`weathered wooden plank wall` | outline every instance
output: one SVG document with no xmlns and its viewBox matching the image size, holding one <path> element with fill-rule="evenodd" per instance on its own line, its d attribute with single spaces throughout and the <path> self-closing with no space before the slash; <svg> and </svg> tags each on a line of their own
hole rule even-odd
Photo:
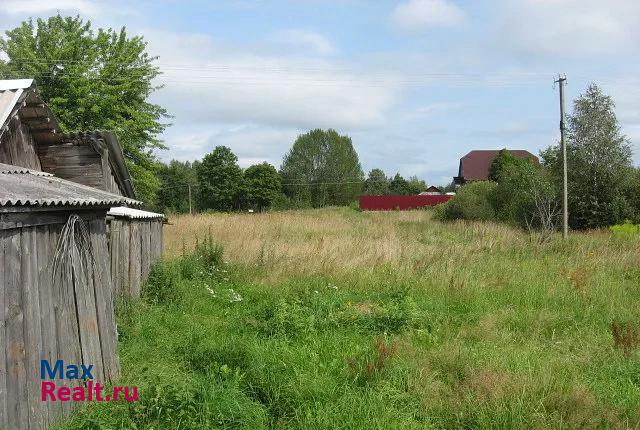
<svg viewBox="0 0 640 430">
<path fill-rule="evenodd" d="M 21 122 L 18 116 L 14 116 L 9 122 L 7 131 L 3 133 L 0 142 L 0 163 L 10 164 L 37 170 L 41 170 L 41 165 L 38 157 L 36 153 L 36 146 L 32 135 L 27 125 Z"/>
<path fill-rule="evenodd" d="M 40 359 L 54 360 L 62 359 L 67 363 L 93 365 L 96 382 L 109 382 L 116 378 L 119 371 L 113 297 L 114 293 L 109 267 L 105 220 L 102 214 L 86 221 L 89 234 L 94 263 L 84 267 L 73 265 L 75 282 L 58 282 L 52 274 L 52 261 L 62 227 L 61 223 L 0 230 L 0 428 L 15 429 L 42 429 L 52 424 L 71 409 L 72 402 L 43 402 L 40 397 Z M 72 387 L 80 382 L 70 383 L 66 380 L 55 382 Z"/>
<path fill-rule="evenodd" d="M 140 220 L 115 218 L 109 221 L 109 261 L 116 294 L 126 294 L 133 297 L 140 297 L 141 287 L 148 277 L 152 266 L 162 255 L 162 220 Z"/>
<path fill-rule="evenodd" d="M 110 166 L 106 147 L 101 151 L 88 142 L 83 143 L 77 142 L 67 142 L 63 143 L 40 144 L 37 148 L 39 158 L 43 170 L 61 178 L 103 190 L 120 195 L 124 195 L 117 183 Z"/>
</svg>

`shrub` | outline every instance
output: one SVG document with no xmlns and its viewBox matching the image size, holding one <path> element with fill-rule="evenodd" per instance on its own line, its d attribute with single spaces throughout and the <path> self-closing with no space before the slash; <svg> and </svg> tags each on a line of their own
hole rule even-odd
<svg viewBox="0 0 640 430">
<path fill-rule="evenodd" d="M 497 186 L 494 182 L 486 181 L 478 181 L 469 183 L 460 188 L 456 195 L 444 205 L 444 220 L 451 220 L 461 219 L 470 220 L 490 220 L 495 218 L 496 214 L 491 202 L 491 195 Z"/>
<path fill-rule="evenodd" d="M 180 296 L 177 290 L 178 286 L 179 274 L 174 265 L 166 261 L 158 261 L 153 267 L 146 282 L 142 288 L 142 297 L 148 302 L 154 304 L 165 304 L 177 302 Z"/>
<path fill-rule="evenodd" d="M 624 223 L 615 225 L 610 227 L 610 229 L 616 236 L 625 237 L 637 237 L 640 233 L 640 224 L 633 224 L 630 220 L 626 220 Z"/>
</svg>

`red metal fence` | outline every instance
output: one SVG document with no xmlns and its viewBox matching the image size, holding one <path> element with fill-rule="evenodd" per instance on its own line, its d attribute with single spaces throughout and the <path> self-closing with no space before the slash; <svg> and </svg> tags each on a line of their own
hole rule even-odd
<svg viewBox="0 0 640 430">
<path fill-rule="evenodd" d="M 376 211 L 383 210 L 404 210 L 413 209 L 426 206 L 434 206 L 438 204 L 447 202 L 452 196 L 448 195 L 384 195 L 380 196 L 366 195 L 362 195 L 359 199 L 359 205 L 361 210 L 372 210 Z"/>
</svg>

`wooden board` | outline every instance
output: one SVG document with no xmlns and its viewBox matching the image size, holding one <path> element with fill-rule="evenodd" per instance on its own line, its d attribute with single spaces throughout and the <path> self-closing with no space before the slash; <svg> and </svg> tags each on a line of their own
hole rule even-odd
<svg viewBox="0 0 640 430">
<path fill-rule="evenodd" d="M 9 238 L 10 232 L 0 230 L 0 428 L 7 428 L 8 424 L 7 417 L 7 370 L 6 351 L 5 347 L 7 340 L 5 326 L 5 312 L 6 306 L 5 295 L 6 297 L 5 288 L 6 284 L 5 279 L 5 253 L 6 243 Z"/>
<path fill-rule="evenodd" d="M 52 243 L 52 236 L 50 232 L 49 226 L 41 226 L 36 229 L 38 241 L 37 246 L 38 280 L 41 316 L 40 318 L 42 337 L 42 342 L 41 346 L 42 354 L 42 358 L 54 363 L 57 359 L 58 351 L 55 315 L 54 300 L 51 275 L 53 251 L 56 243 Z M 45 402 L 46 408 L 46 425 L 49 425 L 59 419 L 62 413 L 62 407 L 60 402 Z"/>
<path fill-rule="evenodd" d="M 5 275 L 6 330 L 7 386 L 7 427 L 11 429 L 23 429 L 28 427 L 28 406 L 26 383 L 25 355 L 24 332 L 23 322 L 24 318 L 20 275 L 21 253 L 20 230 L 8 230 L 8 235 L 5 239 L 6 246 L 4 255 Z"/>
<path fill-rule="evenodd" d="M 141 279 L 141 237 L 139 224 L 135 222 L 131 222 L 129 225 L 130 234 L 129 235 L 129 293 L 132 297 L 136 298 L 140 297 Z"/>
<path fill-rule="evenodd" d="M 141 255 L 140 259 L 141 273 L 141 282 L 144 283 L 147 279 L 149 274 L 151 261 L 151 244 L 150 237 L 151 233 L 150 222 L 148 221 L 138 221 L 139 226 L 140 230 L 141 244 Z"/>
<path fill-rule="evenodd" d="M 43 355 L 41 347 L 42 343 L 42 337 L 40 319 L 41 314 L 40 307 L 37 259 L 37 236 L 35 227 L 21 228 L 21 285 L 23 297 L 24 317 L 25 351 L 26 383 L 29 413 L 29 427 L 33 429 L 43 428 L 45 423 L 46 404 L 40 400 L 40 382 L 38 376 L 40 365 L 40 361 Z"/>
<path fill-rule="evenodd" d="M 119 364 L 117 350 L 117 337 L 114 307 L 114 292 L 108 262 L 108 252 L 106 240 L 106 225 L 103 219 L 92 221 L 89 225 L 92 246 L 95 258 L 95 270 L 93 278 L 93 284 L 95 293 L 100 343 L 102 355 L 104 374 L 104 382 L 112 381 L 119 375 Z"/>
</svg>

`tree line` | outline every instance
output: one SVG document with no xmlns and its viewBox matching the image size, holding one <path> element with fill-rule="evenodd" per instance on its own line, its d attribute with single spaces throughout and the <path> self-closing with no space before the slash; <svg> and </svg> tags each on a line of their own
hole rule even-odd
<svg viewBox="0 0 640 430">
<path fill-rule="evenodd" d="M 160 183 L 156 205 L 159 211 L 186 212 L 190 210 L 207 210 L 226 211 L 251 209 L 261 211 L 272 208 L 283 209 L 349 205 L 355 201 L 360 194 L 417 194 L 426 189 L 426 183 L 414 176 L 406 180 L 399 174 L 389 179 L 381 169 L 373 169 L 365 180 L 358 155 L 349 137 L 332 130 L 315 129 L 298 137 L 284 157 L 279 170 L 267 162 L 253 165 L 244 170 L 239 166 L 237 157 L 228 147 L 219 146 L 198 161 L 192 162 L 173 161 L 160 165 L 158 172 Z"/>
</svg>

